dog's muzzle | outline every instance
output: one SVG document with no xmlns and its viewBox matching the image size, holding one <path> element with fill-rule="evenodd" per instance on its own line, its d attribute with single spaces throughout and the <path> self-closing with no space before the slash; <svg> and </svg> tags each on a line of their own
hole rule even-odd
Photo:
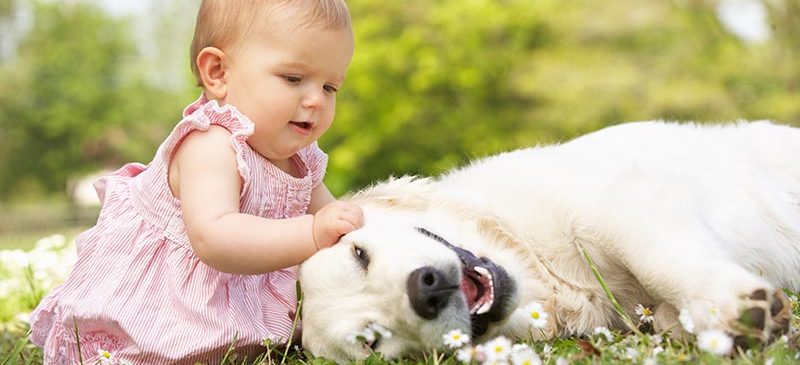
<svg viewBox="0 0 800 365">
<path fill-rule="evenodd" d="M 462 263 L 462 281 L 458 283 L 436 269 L 428 266 L 417 269 L 410 274 L 407 284 L 409 296 L 412 307 L 417 314 L 426 319 L 433 319 L 437 317 L 439 312 L 446 307 L 450 299 L 459 290 L 464 295 L 470 315 L 473 338 L 477 338 L 486 333 L 489 323 L 499 321 L 507 317 L 509 313 L 512 300 L 516 295 L 516 284 L 502 267 L 496 264 L 486 257 L 476 257 L 472 252 L 454 245 L 443 238 L 424 228 L 417 227 L 417 230 L 424 235 L 435 240 L 454 251 Z"/>
</svg>

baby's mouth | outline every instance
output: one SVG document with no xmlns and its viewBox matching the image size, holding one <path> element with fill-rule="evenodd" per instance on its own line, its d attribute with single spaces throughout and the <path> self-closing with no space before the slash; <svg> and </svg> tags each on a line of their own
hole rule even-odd
<svg viewBox="0 0 800 365">
<path fill-rule="evenodd" d="M 290 121 L 290 125 L 294 127 L 295 129 L 304 134 L 310 134 L 313 127 L 313 124 L 309 122 L 297 121 Z"/>
</svg>

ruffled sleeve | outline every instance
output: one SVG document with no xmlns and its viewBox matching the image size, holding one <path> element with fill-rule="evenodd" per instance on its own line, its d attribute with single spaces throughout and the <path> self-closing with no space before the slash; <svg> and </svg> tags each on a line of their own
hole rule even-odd
<svg viewBox="0 0 800 365">
<path fill-rule="evenodd" d="M 246 140 L 254 131 L 254 124 L 233 106 L 227 105 L 220 106 L 216 100 L 208 100 L 204 93 L 199 99 L 185 108 L 182 119 L 176 126 L 166 141 L 162 144 L 160 153 L 166 166 L 168 166 L 178 147 L 187 135 L 196 130 L 205 131 L 212 125 L 217 125 L 226 128 L 231 134 L 231 146 L 236 154 L 238 172 L 243 180 L 242 195 L 248 190 L 250 183 L 250 168 L 246 162 L 245 157 L 247 147 Z"/>
<path fill-rule="evenodd" d="M 320 149 L 316 141 L 310 145 L 302 149 L 299 153 L 300 158 L 302 159 L 308 170 L 308 176 L 310 177 L 312 184 L 312 188 L 317 186 L 323 179 L 325 175 L 328 161 L 328 155 Z"/>
</svg>

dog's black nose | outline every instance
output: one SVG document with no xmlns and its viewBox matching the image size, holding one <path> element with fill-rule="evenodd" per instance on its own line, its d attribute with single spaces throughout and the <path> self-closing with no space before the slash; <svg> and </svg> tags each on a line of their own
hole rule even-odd
<svg viewBox="0 0 800 365">
<path fill-rule="evenodd" d="M 436 318 L 441 310 L 446 307 L 449 300 L 453 293 L 460 288 L 458 282 L 450 282 L 445 274 L 429 265 L 415 270 L 409 276 L 407 282 L 407 290 L 412 307 L 417 314 L 426 319 L 432 319 Z"/>
</svg>

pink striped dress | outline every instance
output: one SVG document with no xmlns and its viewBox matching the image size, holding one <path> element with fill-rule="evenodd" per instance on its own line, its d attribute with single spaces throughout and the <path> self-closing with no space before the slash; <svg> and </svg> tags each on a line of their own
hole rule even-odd
<svg viewBox="0 0 800 365">
<path fill-rule="evenodd" d="M 168 165 L 176 148 L 187 134 L 195 130 L 207 130 L 211 124 L 224 127 L 232 133 L 231 144 L 236 153 L 239 173 L 244 181 L 239 203 L 242 212 L 268 218 L 281 219 L 305 214 L 310 201 L 311 190 L 323 179 L 328 157 L 314 144 L 299 151 L 293 159 L 304 177 L 296 178 L 283 172 L 249 147 L 245 140 L 253 131 L 253 123 L 234 108 L 201 98 L 185 109 L 183 119 L 161 145 L 149 165 L 131 163 L 97 181 L 95 185 L 103 205 L 96 225 L 77 237 L 78 261 L 66 281 L 46 296 L 31 315 L 31 340 L 45 350 L 45 364 L 73 364 L 79 362 L 78 339 L 84 364 L 93 364 L 100 360 L 99 351 L 109 351 L 112 362 L 139 364 L 186 363 L 218 363 L 230 345 L 234 344 L 241 354 L 265 350 L 261 345 L 265 338 L 277 343 L 285 342 L 290 335 L 296 302 L 295 288 L 296 268 L 289 268 L 261 275 L 239 275 L 220 272 L 206 265 L 194 254 L 183 225 L 180 202 L 171 195 L 167 180 Z"/>
</svg>

